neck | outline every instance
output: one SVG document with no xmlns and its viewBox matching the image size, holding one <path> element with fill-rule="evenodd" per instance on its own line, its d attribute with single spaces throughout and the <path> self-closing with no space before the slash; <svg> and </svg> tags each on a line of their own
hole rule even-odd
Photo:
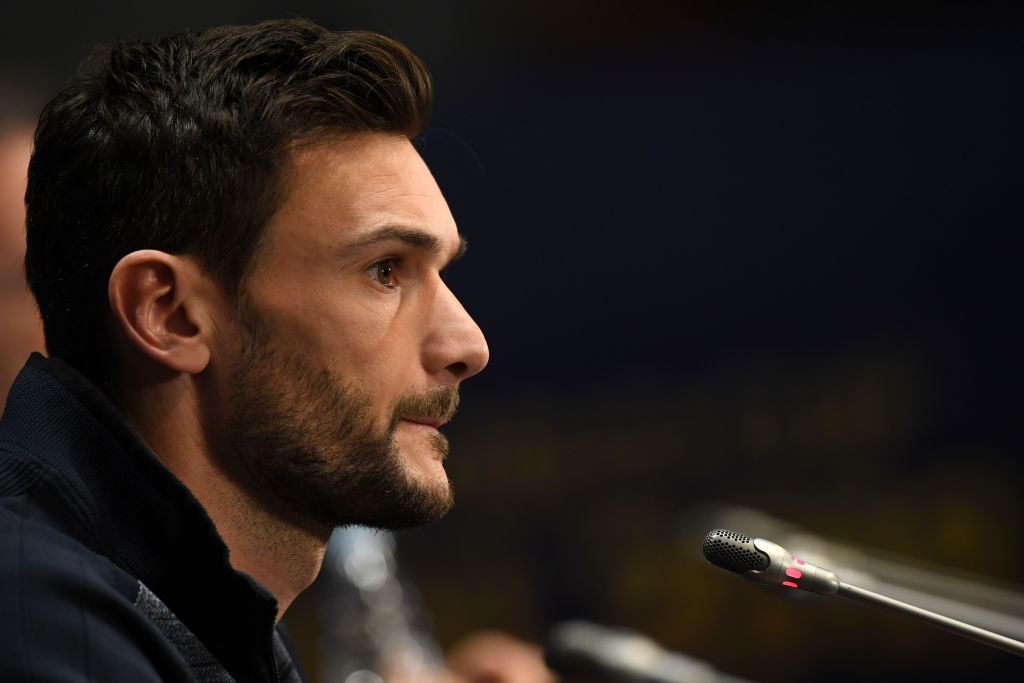
<svg viewBox="0 0 1024 683">
<path fill-rule="evenodd" d="M 156 456 L 191 492 L 205 509 L 229 551 L 230 563 L 234 569 L 248 574 L 272 593 L 278 601 L 278 620 L 295 598 L 312 583 L 319 571 L 331 531 L 270 508 L 256 497 L 236 473 L 229 471 L 223 463 L 230 462 L 231 454 L 223 446 L 224 441 L 204 428 L 198 407 L 194 378 L 186 374 L 137 388 L 125 400 L 127 417 Z"/>
<path fill-rule="evenodd" d="M 278 620 L 297 596 L 311 584 L 319 572 L 331 530 L 312 530 L 273 512 L 257 502 L 250 493 L 215 471 L 209 471 L 192 482 L 184 481 L 206 509 L 230 552 L 230 561 L 233 568 L 248 574 L 271 592 L 278 600 Z"/>
</svg>

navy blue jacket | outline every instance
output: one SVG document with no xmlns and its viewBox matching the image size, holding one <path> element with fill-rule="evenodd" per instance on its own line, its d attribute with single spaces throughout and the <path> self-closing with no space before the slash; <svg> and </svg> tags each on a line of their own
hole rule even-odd
<svg viewBox="0 0 1024 683">
<path fill-rule="evenodd" d="M 276 600 L 267 590 L 229 565 L 228 552 L 209 517 L 190 491 L 156 458 L 107 397 L 66 363 L 33 354 L 11 389 L 0 426 L 0 682 L 41 681 L 278 681 L 289 683 L 304 680 L 288 638 L 275 626 Z"/>
</svg>

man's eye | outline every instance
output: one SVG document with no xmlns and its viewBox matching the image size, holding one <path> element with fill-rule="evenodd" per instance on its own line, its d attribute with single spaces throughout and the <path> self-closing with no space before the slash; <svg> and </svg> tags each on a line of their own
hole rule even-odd
<svg viewBox="0 0 1024 683">
<path fill-rule="evenodd" d="M 397 259 L 391 258 L 376 262 L 367 269 L 367 275 L 376 282 L 387 288 L 395 288 L 399 285 L 396 278 L 397 272 L 400 268 L 400 263 Z"/>
</svg>

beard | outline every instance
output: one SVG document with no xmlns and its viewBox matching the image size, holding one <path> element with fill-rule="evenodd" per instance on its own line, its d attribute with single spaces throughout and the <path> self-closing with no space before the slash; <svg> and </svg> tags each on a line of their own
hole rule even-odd
<svg viewBox="0 0 1024 683">
<path fill-rule="evenodd" d="M 406 465 L 394 435 L 399 421 L 404 417 L 431 417 L 446 421 L 453 415 L 460 399 L 456 386 L 442 386 L 425 393 L 400 396 L 393 404 L 387 425 L 376 427 L 372 401 L 366 394 L 325 368 L 315 368 L 303 354 L 285 351 L 274 342 L 273 332 L 250 302 L 240 301 L 238 315 L 241 342 L 238 359 L 232 368 L 227 433 L 246 478 L 255 485 L 257 499 L 270 499 L 271 504 L 325 527 L 357 524 L 395 531 L 436 521 L 453 507 L 453 488 L 446 477 L 428 481 Z M 432 437 L 432 447 L 442 461 L 448 454 L 448 441 L 437 432 Z"/>
</svg>

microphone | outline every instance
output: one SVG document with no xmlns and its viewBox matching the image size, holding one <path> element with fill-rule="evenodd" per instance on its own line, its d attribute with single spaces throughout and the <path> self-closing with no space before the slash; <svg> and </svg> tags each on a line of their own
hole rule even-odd
<svg viewBox="0 0 1024 683">
<path fill-rule="evenodd" d="M 634 631 L 610 628 L 580 620 L 560 622 L 549 633 L 545 649 L 545 661 L 553 671 L 572 680 L 600 680 L 639 683 L 751 683 L 750 681 L 719 672 L 707 662 L 666 649 L 651 639 Z"/>
<path fill-rule="evenodd" d="M 1024 642 L 1024 587 L 996 581 L 990 578 L 950 569 L 876 549 L 848 545 L 823 538 L 810 531 L 752 508 L 724 503 L 707 502 L 691 506 L 683 520 L 685 537 L 691 540 L 695 532 L 703 534 L 708 528 L 735 529 L 757 529 L 760 534 L 785 547 L 792 555 L 830 569 L 848 582 Z"/>
<path fill-rule="evenodd" d="M 865 603 L 885 607 L 970 639 L 1024 658 L 1024 643 L 1006 637 L 977 627 L 844 582 L 832 571 L 799 559 L 774 542 L 723 529 L 714 529 L 706 535 L 702 544 L 702 551 L 706 559 L 716 566 L 739 574 L 758 583 L 800 589 L 823 595 L 838 595 Z"/>
</svg>

